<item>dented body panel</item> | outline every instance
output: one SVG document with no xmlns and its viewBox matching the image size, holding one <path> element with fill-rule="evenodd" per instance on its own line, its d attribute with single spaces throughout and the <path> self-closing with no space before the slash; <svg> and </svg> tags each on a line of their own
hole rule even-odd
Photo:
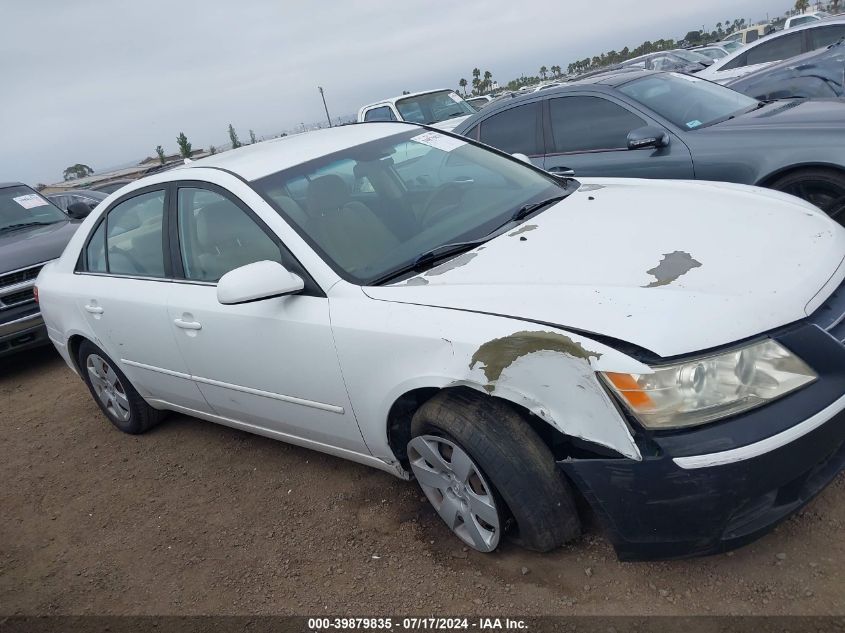
<svg viewBox="0 0 845 633">
<path fill-rule="evenodd" d="M 488 395 L 509 400 L 529 410 L 562 433 L 598 444 L 634 460 L 641 458 L 627 424 L 596 377 L 595 371 L 649 371 L 645 365 L 607 346 L 560 329 L 534 325 L 505 317 L 483 316 L 467 312 L 371 300 L 358 287 L 336 287 L 330 299 L 332 326 L 344 377 L 366 444 L 374 456 L 387 460 L 395 460 L 388 442 L 385 420 L 391 407 L 401 395 L 418 388 L 466 386 Z"/>
</svg>

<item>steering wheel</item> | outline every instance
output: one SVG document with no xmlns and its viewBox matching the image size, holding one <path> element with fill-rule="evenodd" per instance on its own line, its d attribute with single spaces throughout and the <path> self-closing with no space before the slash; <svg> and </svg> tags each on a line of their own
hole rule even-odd
<svg viewBox="0 0 845 633">
<path fill-rule="evenodd" d="M 437 188 L 430 196 L 426 202 L 420 220 L 421 226 L 426 227 L 432 226 L 439 219 L 448 212 L 454 211 L 460 203 L 463 196 L 463 191 L 458 182 L 448 182 Z"/>
</svg>

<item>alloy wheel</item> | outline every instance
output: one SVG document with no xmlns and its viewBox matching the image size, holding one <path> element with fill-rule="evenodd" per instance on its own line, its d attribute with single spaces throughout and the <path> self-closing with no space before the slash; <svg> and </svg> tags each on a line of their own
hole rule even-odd
<svg viewBox="0 0 845 633">
<path fill-rule="evenodd" d="M 105 409 L 117 419 L 122 422 L 128 421 L 131 415 L 129 402 L 124 388 L 116 372 L 103 358 L 96 354 L 90 354 L 87 359 L 86 366 L 91 384 L 97 396 Z"/>
<path fill-rule="evenodd" d="M 845 188 L 825 180 L 805 179 L 784 188 L 783 191 L 803 199 L 817 206 L 827 213 L 830 217 L 839 223 L 845 225 Z"/>
<path fill-rule="evenodd" d="M 467 545 L 481 552 L 491 552 L 498 546 L 501 534 L 501 523 L 500 514 L 492 489 L 471 457 L 457 444 L 442 437 L 430 435 L 421 435 L 413 438 L 407 447 L 412 471 L 429 501 L 450 529 Z"/>
</svg>

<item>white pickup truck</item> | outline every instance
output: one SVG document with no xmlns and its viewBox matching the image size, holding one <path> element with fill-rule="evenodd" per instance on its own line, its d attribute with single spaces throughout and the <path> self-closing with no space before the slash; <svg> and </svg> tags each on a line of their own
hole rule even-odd
<svg viewBox="0 0 845 633">
<path fill-rule="evenodd" d="M 448 89 L 440 89 L 407 94 L 366 105 L 359 110 L 357 118 L 358 122 L 385 121 L 403 121 L 426 124 L 449 131 L 453 129 L 461 122 L 477 111 L 455 92 Z"/>
</svg>

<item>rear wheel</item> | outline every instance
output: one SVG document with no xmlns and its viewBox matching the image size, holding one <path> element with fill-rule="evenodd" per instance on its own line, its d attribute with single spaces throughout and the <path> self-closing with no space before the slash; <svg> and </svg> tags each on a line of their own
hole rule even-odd
<svg viewBox="0 0 845 633">
<path fill-rule="evenodd" d="M 496 549 L 510 524 L 515 523 L 518 544 L 535 551 L 549 551 L 580 535 L 580 523 L 569 484 L 559 473 L 551 453 L 521 415 L 502 401 L 465 391 L 446 391 L 434 397 L 419 409 L 412 421 L 412 438 L 408 445 L 408 454 L 412 471 L 429 501 L 450 529 L 468 546 L 482 552 L 489 552 Z"/>
<path fill-rule="evenodd" d="M 845 225 L 845 173 L 833 169 L 819 168 L 810 168 L 791 172 L 771 183 L 770 188 L 799 197 L 819 207 L 840 224 Z"/>
<path fill-rule="evenodd" d="M 164 413 L 149 406 L 134 388 L 123 373 L 101 349 L 89 341 L 84 341 L 79 345 L 78 358 L 83 378 L 97 404 L 112 423 L 121 431 L 131 434 L 140 434 L 150 429 L 164 417 Z"/>
</svg>

